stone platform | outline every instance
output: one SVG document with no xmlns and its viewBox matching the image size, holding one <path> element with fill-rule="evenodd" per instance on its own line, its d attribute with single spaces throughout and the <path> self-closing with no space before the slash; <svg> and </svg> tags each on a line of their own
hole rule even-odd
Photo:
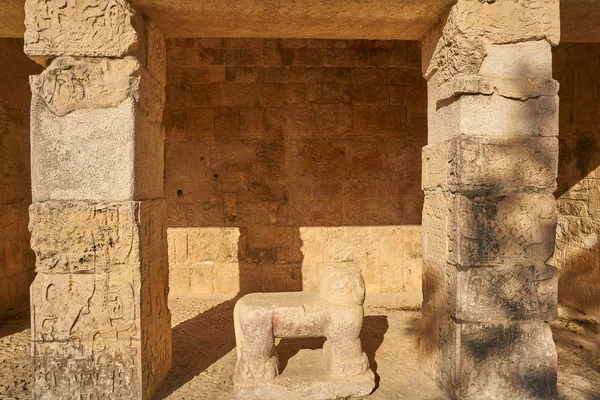
<svg viewBox="0 0 600 400">
<path fill-rule="evenodd" d="M 365 396 L 371 393 L 375 387 L 375 375 L 370 369 L 363 375 L 347 378 L 332 377 L 325 370 L 326 363 L 322 349 L 316 350 L 305 350 L 300 352 L 292 358 L 278 377 L 270 381 L 241 381 L 236 378 L 237 399 L 250 400 L 322 400 L 342 398 L 350 396 Z"/>
</svg>

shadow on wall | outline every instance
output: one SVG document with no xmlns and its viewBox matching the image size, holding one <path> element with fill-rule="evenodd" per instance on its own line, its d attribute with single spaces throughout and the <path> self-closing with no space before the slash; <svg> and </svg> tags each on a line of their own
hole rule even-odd
<svg viewBox="0 0 600 400">
<path fill-rule="evenodd" d="M 554 50 L 554 76 L 561 83 L 560 96 L 560 157 L 557 198 L 558 210 L 558 226 L 556 252 L 554 260 L 559 270 L 559 302 L 596 318 L 600 318 L 600 223 L 600 156 L 599 150 L 600 144 L 600 43 L 564 43 Z"/>
<path fill-rule="evenodd" d="M 239 229 L 238 247 L 239 283 L 240 292 L 303 290 L 305 258 L 300 227 L 357 227 L 420 225 L 423 197 L 420 187 L 421 149 L 426 141 L 426 89 L 420 70 L 420 45 L 416 42 L 350 40 L 346 41 L 283 39 L 184 39 L 168 41 L 168 80 L 165 118 L 166 134 L 166 166 L 165 193 L 169 206 L 169 232 L 210 227 L 229 227 Z M 171 260 L 173 288 L 182 287 L 193 293 L 226 291 L 220 281 L 219 260 L 207 260 L 213 255 L 192 256 Z M 204 271 L 202 281 L 214 280 L 214 287 L 195 288 L 200 268 Z M 181 239 L 185 246 L 193 247 L 193 241 Z"/>
<path fill-rule="evenodd" d="M 424 206 L 423 225 L 424 272 L 423 277 L 423 308 L 420 331 L 422 356 L 433 368 L 437 379 L 453 397 L 478 397 L 493 391 L 505 394 L 511 393 L 515 398 L 553 397 L 556 386 L 550 327 L 540 322 L 551 319 L 557 295 L 553 288 L 554 270 L 543 265 L 553 253 L 555 234 L 553 213 L 555 205 L 554 197 L 549 192 L 554 185 L 558 146 L 555 126 L 556 108 L 552 97 L 536 96 L 524 101 L 505 98 L 496 92 L 491 95 L 462 95 L 438 105 L 439 120 L 461 111 L 461 126 L 478 133 L 478 125 L 487 114 L 497 118 L 485 125 L 485 137 L 463 137 L 452 163 L 462 163 L 459 178 L 478 181 L 475 188 L 464 185 L 455 197 L 446 181 L 432 191 Z M 532 76 L 529 65 L 517 65 L 514 76 Z M 434 195 L 440 188 L 455 200 L 452 206 Z M 448 109 L 452 102 L 460 102 L 461 106 Z M 498 321 L 533 321 L 507 324 Z M 420 334 L 411 328 L 409 334 Z M 466 267 L 456 269 L 454 263 Z M 441 133 L 429 132 L 431 137 Z"/>
</svg>

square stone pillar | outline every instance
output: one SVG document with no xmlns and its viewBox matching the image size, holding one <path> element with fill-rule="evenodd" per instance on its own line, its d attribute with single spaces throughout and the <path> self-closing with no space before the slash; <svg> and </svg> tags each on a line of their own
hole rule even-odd
<svg viewBox="0 0 600 400">
<path fill-rule="evenodd" d="M 25 53 L 47 67 L 40 75 L 31 78 L 32 99 L 31 118 L 32 205 L 30 209 L 31 244 L 36 256 L 36 277 L 31 289 L 33 360 L 33 399 L 151 399 L 171 366 L 171 317 L 167 306 L 168 276 L 165 203 L 163 199 L 163 132 L 161 124 L 164 100 L 165 70 L 165 41 L 156 27 L 141 14 L 134 12 L 126 1 L 97 1 L 58 2 L 26 0 Z"/>
<path fill-rule="evenodd" d="M 423 151 L 423 188 L 426 194 L 423 215 L 423 321 L 422 354 L 431 364 L 440 383 L 454 399 L 550 399 L 556 396 L 557 356 L 548 322 L 557 316 L 557 270 L 545 262 L 553 255 L 556 220 L 554 192 L 558 166 L 558 83 L 552 79 L 552 46 L 559 42 L 559 0 L 459 0 L 450 11 L 444 24 L 433 30 L 423 42 L 424 74 L 428 81 L 428 144 Z"/>
</svg>

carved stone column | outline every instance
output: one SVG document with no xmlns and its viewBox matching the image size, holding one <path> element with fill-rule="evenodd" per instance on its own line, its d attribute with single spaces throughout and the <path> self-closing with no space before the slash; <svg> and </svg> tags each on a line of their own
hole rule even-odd
<svg viewBox="0 0 600 400">
<path fill-rule="evenodd" d="M 31 78 L 32 98 L 31 132 L 32 194 L 34 203 L 30 209 L 31 245 L 36 254 L 36 278 L 31 288 L 32 333 L 34 374 L 33 397 L 48 399 L 102 398 L 149 399 L 159 386 L 171 365 L 171 320 L 167 306 L 168 276 L 165 204 L 163 200 L 163 134 L 161 125 L 164 99 L 165 71 L 165 41 L 156 27 L 122 0 L 52 1 L 26 0 L 25 52 L 47 67 L 43 73 Z"/>
<path fill-rule="evenodd" d="M 429 144 L 423 150 L 423 186 L 426 196 L 423 215 L 424 292 L 422 354 L 431 362 L 438 380 L 453 397 L 467 399 L 548 399 L 556 396 L 557 357 L 548 322 L 557 315 L 557 269 L 545 263 L 553 255 L 556 220 L 554 193 L 558 160 L 558 84 L 553 80 L 551 46 L 559 42 L 559 0 L 458 0 L 443 25 L 431 32 L 423 42 L 424 74 L 428 80 L 429 106 Z"/>
</svg>

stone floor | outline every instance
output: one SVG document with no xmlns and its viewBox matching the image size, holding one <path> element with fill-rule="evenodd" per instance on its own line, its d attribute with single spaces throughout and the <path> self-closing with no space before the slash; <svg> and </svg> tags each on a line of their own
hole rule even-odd
<svg viewBox="0 0 600 400">
<path fill-rule="evenodd" d="M 232 398 L 232 377 L 235 359 L 232 313 L 235 298 L 202 297 L 171 298 L 170 305 L 173 315 L 173 339 L 174 365 L 168 378 L 156 399 L 206 399 L 215 400 Z M 418 354 L 418 339 L 419 311 L 410 306 L 415 302 L 393 295 L 370 296 L 367 301 L 362 340 L 364 347 L 379 380 L 377 390 L 367 399 L 445 399 L 425 371 L 419 367 Z M 588 319 L 568 309 L 561 309 L 561 318 L 552 326 L 559 353 L 559 399 L 600 400 L 600 323 Z M 29 319 L 26 313 L 18 318 L 0 322 L 0 399 L 29 399 L 30 381 Z M 288 363 L 292 366 L 298 352 L 308 352 L 321 346 L 322 340 L 284 340 L 279 343 L 279 352 L 283 367 Z"/>
</svg>

